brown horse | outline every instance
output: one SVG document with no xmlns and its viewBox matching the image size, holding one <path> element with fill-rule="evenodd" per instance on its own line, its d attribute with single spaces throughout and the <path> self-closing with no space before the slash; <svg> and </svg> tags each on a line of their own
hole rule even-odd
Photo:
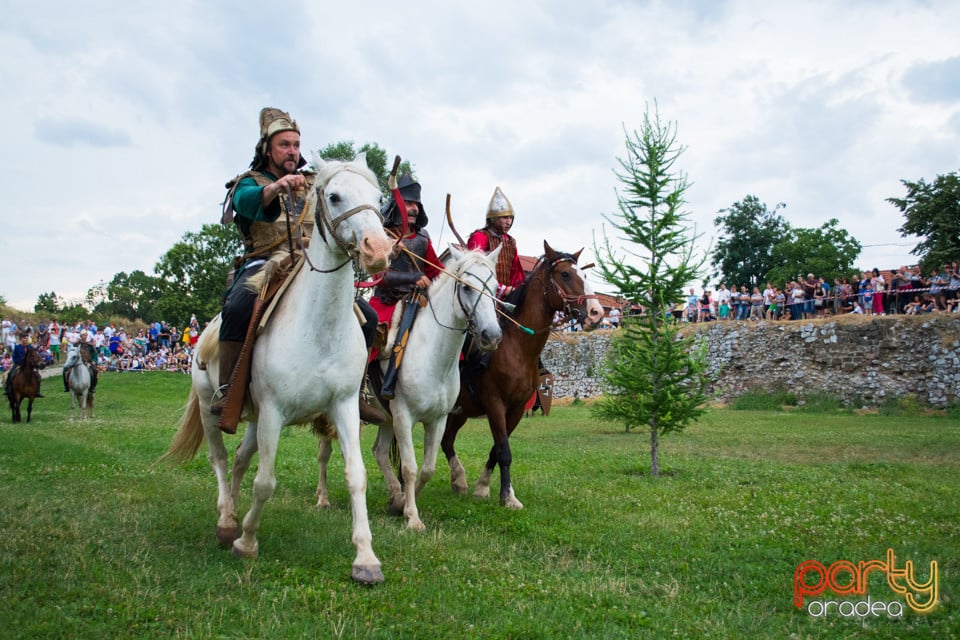
<svg viewBox="0 0 960 640">
<path fill-rule="evenodd" d="M 39 368 L 41 357 L 38 351 L 30 346 L 22 362 L 18 367 L 9 385 L 9 401 L 12 412 L 12 422 L 17 423 L 21 422 L 21 404 L 24 399 L 28 399 L 27 416 L 26 422 L 31 422 L 32 407 L 34 400 L 40 393 Z"/>
<path fill-rule="evenodd" d="M 451 482 L 454 492 L 464 494 L 467 488 L 464 469 L 455 452 L 454 444 L 458 431 L 470 417 L 487 416 L 494 443 L 474 493 L 478 497 L 489 497 L 490 481 L 494 467 L 500 465 L 500 503 L 505 506 L 517 509 L 524 507 L 516 498 L 511 484 L 510 469 L 512 458 L 509 439 L 524 413 L 525 405 L 536 389 L 539 377 L 539 357 L 551 331 L 555 314 L 560 312 L 582 323 L 585 330 L 594 330 L 605 314 L 576 263 L 582 250 L 572 254 L 554 251 L 545 240 L 544 253 L 525 284 L 512 294 L 508 301 L 516 305 L 512 322 L 503 322 L 503 340 L 484 368 L 472 369 L 469 358 L 464 367 L 457 404 L 458 410 L 448 416 L 441 444 L 451 470 Z"/>
</svg>

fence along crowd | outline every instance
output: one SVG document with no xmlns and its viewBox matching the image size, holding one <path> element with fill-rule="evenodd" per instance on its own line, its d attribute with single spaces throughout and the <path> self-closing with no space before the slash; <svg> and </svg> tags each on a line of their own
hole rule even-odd
<svg viewBox="0 0 960 640">
<path fill-rule="evenodd" d="M 925 276 L 919 267 L 904 267 L 886 272 L 875 269 L 863 272 L 859 277 L 836 278 L 832 284 L 812 273 L 789 282 L 781 289 L 768 282 L 762 292 L 759 287 L 733 286 L 729 289 L 722 283 L 716 291 L 704 289 L 699 296 L 692 287 L 685 302 L 677 305 L 673 313 L 676 319 L 691 322 L 701 322 L 717 320 L 799 320 L 851 313 L 869 315 L 905 314 L 909 315 L 939 312 L 960 313 L 960 269 L 955 261 Z"/>
</svg>

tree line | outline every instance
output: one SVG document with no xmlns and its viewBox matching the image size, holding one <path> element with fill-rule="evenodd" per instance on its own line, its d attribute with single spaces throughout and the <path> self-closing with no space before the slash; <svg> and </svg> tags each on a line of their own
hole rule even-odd
<svg viewBox="0 0 960 640">
<path fill-rule="evenodd" d="M 83 301 L 66 301 L 54 291 L 39 294 L 34 311 L 52 315 L 69 322 L 91 317 L 104 321 L 112 316 L 145 321 L 163 320 L 182 326 L 194 312 L 200 318 L 212 318 L 219 310 L 228 273 L 235 257 L 242 252 L 242 241 L 232 225 L 204 224 L 199 231 L 188 231 L 158 260 L 152 274 L 139 270 L 118 273 L 108 282 L 101 282 L 90 288 Z M 719 211 L 714 223 L 719 236 L 709 254 L 711 270 L 709 281 L 749 285 L 789 281 L 799 274 L 814 273 L 829 280 L 852 275 L 863 245 L 832 217 L 817 228 L 793 228 L 781 213 L 787 205 L 778 202 L 772 209 L 753 194 Z M 901 211 L 906 222 L 896 230 L 904 237 L 916 236 L 921 239 L 911 252 L 925 270 L 960 257 L 960 175 L 956 172 L 938 176 L 931 182 L 902 180 L 907 196 L 886 200 Z M 319 150 L 319 155 L 329 160 L 350 160 L 360 152 L 365 152 L 368 165 L 377 177 L 383 191 L 387 195 L 388 155 L 376 142 L 356 147 L 352 141 L 339 141 Z M 405 160 L 400 171 L 413 169 Z"/>
</svg>

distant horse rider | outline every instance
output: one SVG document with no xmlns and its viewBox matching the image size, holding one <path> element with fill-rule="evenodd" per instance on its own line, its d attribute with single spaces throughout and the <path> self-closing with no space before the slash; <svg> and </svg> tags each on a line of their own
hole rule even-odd
<svg viewBox="0 0 960 640">
<path fill-rule="evenodd" d="M 400 210 L 396 202 L 392 200 L 381 210 L 388 235 L 400 239 L 400 245 L 404 248 L 393 259 L 380 284 L 375 288 L 370 302 L 380 322 L 389 326 L 397 303 L 403 298 L 407 301 L 397 332 L 396 342 L 382 387 L 381 394 L 385 399 L 391 399 L 402 356 L 402 339 L 412 326 L 420 300 L 419 294 L 427 289 L 432 281 L 439 275 L 442 264 L 435 251 L 426 228 L 428 219 L 421 200 L 421 185 L 405 172 L 396 183 L 407 210 L 408 233 L 401 238 L 403 223 Z"/>
<path fill-rule="evenodd" d="M 90 386 L 88 394 L 92 396 L 95 392 L 98 378 L 99 371 L 97 365 L 97 359 L 96 348 L 89 339 L 89 332 L 83 329 L 80 333 L 80 340 L 77 345 L 80 352 L 80 363 L 88 368 L 90 375 Z M 69 367 L 65 365 L 62 373 L 65 392 L 69 392 L 69 379 L 72 366 Z"/>
<path fill-rule="evenodd" d="M 14 347 L 12 357 L 13 366 L 7 375 L 5 386 L 5 394 L 9 397 L 11 396 L 13 381 L 23 364 L 30 350 L 35 349 L 30 343 L 30 333 L 24 331 L 19 334 L 20 342 Z M 35 373 L 37 379 L 38 389 L 38 393 L 36 397 L 45 397 L 39 392 L 41 377 L 38 370 Z"/>
</svg>

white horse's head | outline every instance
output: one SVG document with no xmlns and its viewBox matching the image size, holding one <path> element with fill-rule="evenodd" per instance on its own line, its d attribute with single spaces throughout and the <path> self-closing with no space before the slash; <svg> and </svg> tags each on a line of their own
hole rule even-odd
<svg viewBox="0 0 960 640">
<path fill-rule="evenodd" d="M 78 346 L 74 345 L 70 345 L 67 352 L 67 356 L 63 366 L 66 367 L 71 367 L 75 365 L 79 362 L 80 358 L 80 350 Z"/>
<path fill-rule="evenodd" d="M 312 159 L 313 166 L 317 173 L 316 187 L 317 195 L 317 221 L 315 232 L 324 237 L 331 232 L 336 244 L 346 253 L 357 258 L 362 269 L 369 274 L 379 273 L 387 268 L 393 245 L 383 228 L 379 207 L 382 195 L 375 176 L 366 165 L 365 154 L 361 153 L 352 162 L 325 161 L 314 151 Z"/>
<path fill-rule="evenodd" d="M 470 251 L 462 252 L 451 244 L 449 248 L 451 259 L 444 268 L 454 275 L 456 280 L 456 299 L 468 322 L 468 329 L 474 337 L 479 348 L 484 351 L 492 351 L 498 347 L 502 339 L 502 332 L 497 315 L 495 291 L 497 286 L 496 265 L 502 245 L 489 254 L 479 251 Z"/>
</svg>

